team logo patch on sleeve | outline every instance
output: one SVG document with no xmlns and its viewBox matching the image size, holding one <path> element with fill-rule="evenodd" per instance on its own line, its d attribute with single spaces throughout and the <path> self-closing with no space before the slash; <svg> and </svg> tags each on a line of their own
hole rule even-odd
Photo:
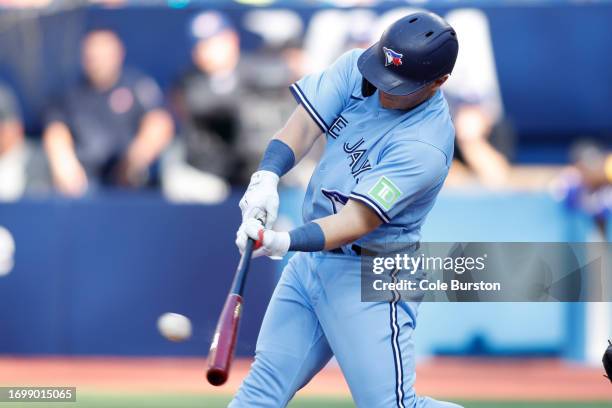
<svg viewBox="0 0 612 408">
<path fill-rule="evenodd" d="M 382 175 L 376 183 L 368 192 L 369 197 L 370 197 L 378 204 L 383 208 L 388 211 L 398 200 L 402 193 L 400 189 L 390 180 Z"/>
</svg>

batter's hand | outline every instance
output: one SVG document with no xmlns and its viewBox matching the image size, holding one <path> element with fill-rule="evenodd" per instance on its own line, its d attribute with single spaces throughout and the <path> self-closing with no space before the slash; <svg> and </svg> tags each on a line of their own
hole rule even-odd
<svg viewBox="0 0 612 408">
<path fill-rule="evenodd" d="M 242 254 L 244 251 L 248 238 L 253 238 L 256 242 L 253 254 L 253 258 L 264 255 L 274 259 L 279 259 L 288 253 L 290 242 L 289 232 L 278 232 L 264 228 L 260 221 L 251 218 L 243 222 L 237 233 L 236 244 Z"/>
<path fill-rule="evenodd" d="M 242 212 L 242 219 L 243 223 L 248 219 L 253 218 L 266 220 L 264 225 L 268 229 L 272 227 L 277 218 L 279 203 L 279 198 L 277 190 L 277 186 L 279 181 L 279 176 L 273 172 L 262 170 L 256 172 L 252 175 L 250 183 L 244 195 L 240 201 L 239 206 Z"/>
</svg>

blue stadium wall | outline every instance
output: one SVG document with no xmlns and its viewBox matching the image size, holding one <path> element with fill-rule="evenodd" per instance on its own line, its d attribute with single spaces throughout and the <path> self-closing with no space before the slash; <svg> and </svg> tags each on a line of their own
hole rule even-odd
<svg viewBox="0 0 612 408">
<path fill-rule="evenodd" d="M 132 196 L 114 195 L 79 201 L 55 200 L 0 204 L 0 225 L 9 230 L 16 241 L 15 268 L 11 273 L 0 278 L 0 353 L 24 354 L 113 355 L 205 355 L 239 255 L 233 244 L 240 216 L 237 208 L 238 194 L 234 194 L 226 203 L 213 206 L 172 205 L 155 195 Z M 542 303 L 456 304 L 423 304 L 418 323 L 417 350 L 419 356 L 441 353 L 464 354 L 561 356 L 579 359 L 583 357 L 583 317 L 581 304 Z M 461 196 L 444 194 L 434 208 L 424 230 L 424 241 L 524 241 L 563 242 L 584 241 L 591 226 L 581 215 L 569 213 L 545 195 L 522 194 Z M 267 259 L 256 259 L 249 277 L 242 328 L 237 350 L 239 355 L 252 355 L 261 321 L 275 283 L 279 264 Z M 156 318 L 169 310 L 191 317 L 195 328 L 193 338 L 185 343 L 169 343 L 156 332 Z M 284 191 L 282 213 L 298 220 L 300 192 Z"/>
</svg>

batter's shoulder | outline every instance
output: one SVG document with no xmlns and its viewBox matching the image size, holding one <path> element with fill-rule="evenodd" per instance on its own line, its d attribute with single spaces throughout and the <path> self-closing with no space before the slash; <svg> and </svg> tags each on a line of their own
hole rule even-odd
<svg viewBox="0 0 612 408">
<path fill-rule="evenodd" d="M 389 151 L 393 151 L 408 156 L 413 157 L 414 160 L 426 162 L 434 167 L 446 167 L 450 162 L 449 154 L 444 147 L 426 138 L 408 137 L 396 137 L 386 145 L 383 154 Z"/>
<path fill-rule="evenodd" d="M 449 114 L 441 109 L 430 113 L 421 118 L 417 126 L 401 131 L 395 132 L 393 135 L 394 142 L 408 146 L 416 147 L 419 149 L 432 150 L 436 150 L 444 156 L 444 160 L 448 166 L 452 158 L 454 146 L 454 128 Z"/>
</svg>

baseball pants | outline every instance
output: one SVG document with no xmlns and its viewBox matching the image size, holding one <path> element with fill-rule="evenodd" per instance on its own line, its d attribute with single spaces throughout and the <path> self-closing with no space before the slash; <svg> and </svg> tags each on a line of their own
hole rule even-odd
<svg viewBox="0 0 612 408">
<path fill-rule="evenodd" d="M 417 396 L 414 389 L 415 369 L 413 336 L 419 303 L 400 300 L 393 302 L 361 302 L 360 257 L 324 252 L 312 253 L 299 253 L 293 256 L 284 270 L 270 302 L 258 337 L 255 360 L 248 375 L 229 407 L 234 408 L 281 408 L 286 406 L 297 391 L 304 386 L 335 356 L 349 386 L 354 401 L 359 408 L 462 408 L 458 405 Z"/>
</svg>

